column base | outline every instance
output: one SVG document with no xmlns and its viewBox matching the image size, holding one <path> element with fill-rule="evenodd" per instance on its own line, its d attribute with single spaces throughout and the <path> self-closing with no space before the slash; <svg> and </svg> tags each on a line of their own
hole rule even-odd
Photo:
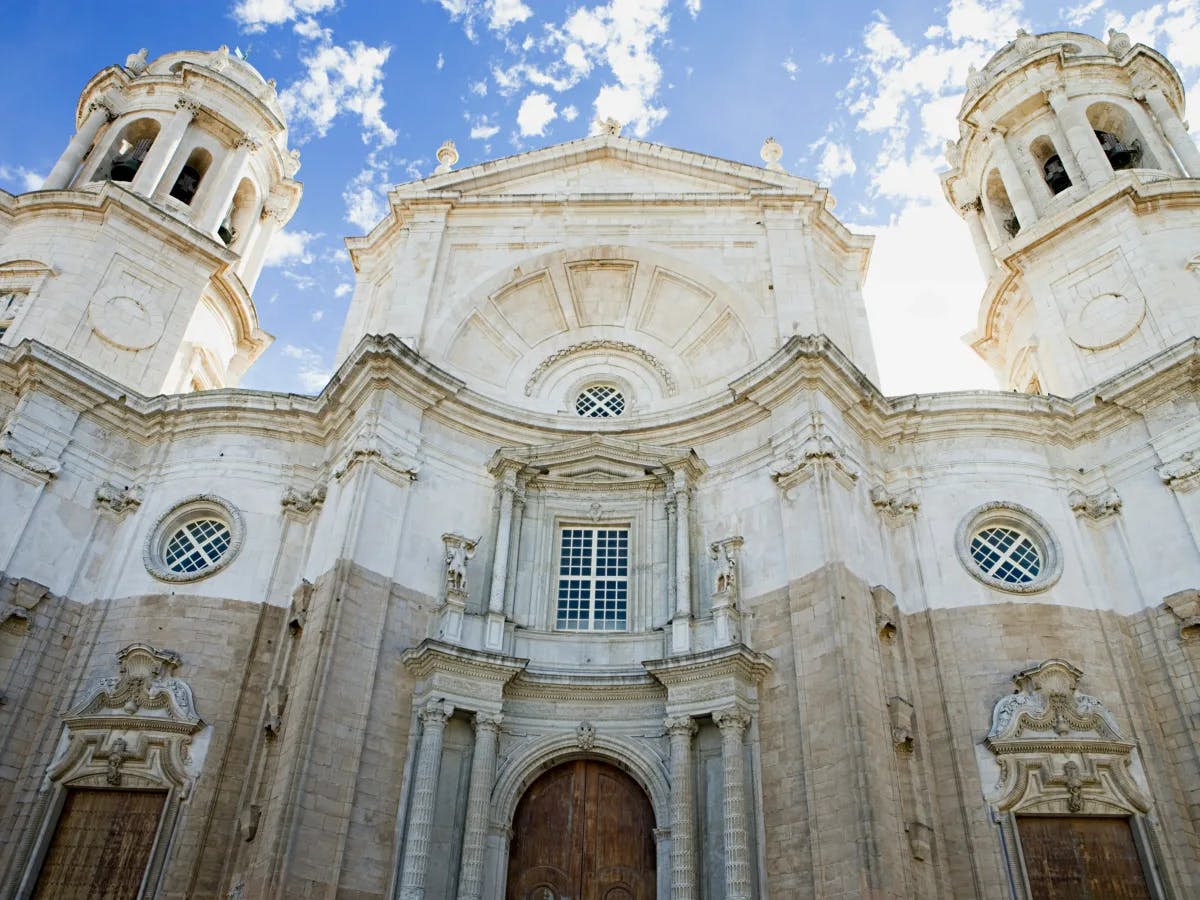
<svg viewBox="0 0 1200 900">
<path fill-rule="evenodd" d="M 490 612 L 486 616 L 484 639 L 484 645 L 486 650 L 503 652 L 506 619 L 502 613 Z"/>
<path fill-rule="evenodd" d="M 449 594 L 439 612 L 438 639 L 450 643 L 457 644 L 461 643 L 462 639 L 465 610 L 465 598 L 454 594 Z"/>
<path fill-rule="evenodd" d="M 679 617 L 671 621 L 671 654 L 681 654 L 690 652 L 691 644 L 691 622 L 689 617 Z"/>
</svg>

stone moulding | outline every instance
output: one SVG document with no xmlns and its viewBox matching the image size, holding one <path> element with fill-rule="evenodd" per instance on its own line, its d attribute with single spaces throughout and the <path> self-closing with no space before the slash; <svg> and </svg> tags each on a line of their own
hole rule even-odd
<svg viewBox="0 0 1200 900">
<path fill-rule="evenodd" d="M 1008 592 L 1025 594 L 1039 592 L 1051 588 L 1061 576 L 1063 567 L 1063 554 L 1059 543 L 1050 529 L 1034 511 L 1019 504 L 1005 501 L 992 501 L 973 508 L 961 521 L 955 535 L 955 549 L 962 565 L 976 579 L 989 587 Z M 972 538 L 982 528 L 1004 525 L 1015 527 L 1028 534 L 1037 545 L 1043 558 L 1039 575 L 1030 582 L 1007 582 L 984 573 L 971 555 L 970 546 Z"/>
<path fill-rule="evenodd" d="M 1176 592 L 1164 598 L 1164 605 L 1176 616 L 1180 624 L 1180 638 L 1190 643 L 1200 643 L 1200 591 L 1194 588 Z"/>
<path fill-rule="evenodd" d="M 230 502 L 215 494 L 197 494 L 185 498 L 175 504 L 160 515 L 148 532 L 143 548 L 143 562 L 150 574 L 158 580 L 174 583 L 183 583 L 199 580 L 210 576 L 230 565 L 238 555 L 245 540 L 245 524 L 240 511 Z M 224 520 L 230 531 L 230 539 L 226 551 L 214 564 L 194 572 L 176 572 L 168 568 L 164 562 L 163 551 L 167 541 L 174 530 L 195 516 L 207 511 Z"/>
<path fill-rule="evenodd" d="M 634 356 L 646 363 L 660 379 L 668 396 L 672 396 L 678 393 L 678 385 L 671 373 L 662 362 L 649 352 L 631 343 L 606 339 L 596 339 L 573 344 L 554 353 L 539 363 L 529 377 L 524 387 L 524 396 L 531 396 L 542 377 L 558 363 L 571 356 L 601 351 L 616 352 Z"/>
<path fill-rule="evenodd" d="M 1087 494 L 1080 490 L 1072 490 L 1068 496 L 1068 502 L 1071 509 L 1080 519 L 1086 518 L 1095 522 L 1105 521 L 1119 514 L 1122 507 L 1122 500 L 1114 488 L 1108 488 L 1093 494 Z"/>
<path fill-rule="evenodd" d="M 136 509 L 143 502 L 145 493 L 144 488 L 140 485 L 130 485 L 118 486 L 106 481 L 97 488 L 95 499 L 97 506 L 114 514 L 121 516 Z"/>
<path fill-rule="evenodd" d="M 1177 457 L 1161 465 L 1156 469 L 1163 483 L 1172 490 L 1183 492 L 1189 492 L 1200 486 L 1200 453 L 1190 450 L 1184 452 Z"/>
</svg>

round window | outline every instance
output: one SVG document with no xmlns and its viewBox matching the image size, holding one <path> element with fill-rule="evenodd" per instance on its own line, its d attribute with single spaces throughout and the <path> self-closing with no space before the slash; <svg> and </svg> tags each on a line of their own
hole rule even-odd
<svg viewBox="0 0 1200 900">
<path fill-rule="evenodd" d="M 237 554 L 243 538 L 241 514 L 224 499 L 213 495 L 198 495 L 179 504 L 160 518 L 148 537 L 144 555 L 147 568 L 157 579 L 174 582 L 192 581 L 209 576 L 229 564 Z"/>
<path fill-rule="evenodd" d="M 1030 592 L 1044 590 L 1056 582 L 1061 573 L 1062 564 L 1059 548 L 1047 527 L 1032 511 L 1018 505 L 997 502 L 983 505 L 972 511 L 960 525 L 956 543 L 960 558 L 970 573 L 988 586 L 1015 592 Z"/>
<path fill-rule="evenodd" d="M 599 384 L 590 386 L 581 391 L 575 402 L 575 408 L 578 415 L 589 418 L 607 418 L 621 415 L 625 409 L 625 397 L 618 388 L 612 385 Z"/>
</svg>

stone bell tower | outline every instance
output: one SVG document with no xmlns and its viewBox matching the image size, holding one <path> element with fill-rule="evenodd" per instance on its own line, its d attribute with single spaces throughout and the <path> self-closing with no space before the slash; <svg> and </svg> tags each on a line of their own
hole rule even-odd
<svg viewBox="0 0 1200 900">
<path fill-rule="evenodd" d="M 1200 155 L 1183 122 L 1184 94 L 1180 78 L 1168 60 L 1154 50 L 1113 31 L 1107 44 L 1090 36 L 1061 31 L 1037 36 L 1021 32 L 980 70 L 972 70 L 959 116 L 960 140 L 947 144 L 948 171 L 942 175 L 946 196 L 967 221 L 988 281 L 971 345 L 991 364 L 1003 387 L 1072 396 L 1200 332 Z"/>
<path fill-rule="evenodd" d="M 299 202 L 298 154 L 287 147 L 287 131 L 273 85 L 225 47 L 216 52 L 178 51 L 147 62 L 145 50 L 97 73 L 84 88 L 75 114 L 76 132 L 40 190 L 15 197 L 0 193 L 0 340 L 9 346 L 29 338 L 56 348 L 146 395 L 233 386 L 271 340 L 259 327 L 250 292 L 259 275 L 270 238 L 291 216 Z"/>
</svg>

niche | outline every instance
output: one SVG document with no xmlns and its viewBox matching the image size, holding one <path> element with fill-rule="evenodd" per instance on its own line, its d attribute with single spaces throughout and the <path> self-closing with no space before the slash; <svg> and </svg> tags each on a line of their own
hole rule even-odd
<svg viewBox="0 0 1200 900">
<path fill-rule="evenodd" d="M 143 118 L 128 124 L 113 143 L 105 160 L 97 169 L 92 180 L 96 181 L 109 180 L 117 182 L 131 182 L 144 160 L 160 130 L 160 125 L 155 119 Z"/>
<path fill-rule="evenodd" d="M 243 246 L 258 212 L 259 206 L 256 188 L 250 178 L 243 178 L 236 190 L 229 209 L 218 229 L 218 236 L 227 247 L 236 244 Z"/>
<path fill-rule="evenodd" d="M 1001 239 L 1014 237 L 1019 233 L 1021 226 L 1012 205 L 998 169 L 992 169 L 987 175 L 983 194 L 988 211 L 997 234 L 1001 236 Z"/>
<path fill-rule="evenodd" d="M 191 205 L 200 184 L 212 161 L 212 154 L 204 148 L 197 147 L 191 151 L 175 182 L 170 191 L 170 196 L 187 205 Z"/>
<path fill-rule="evenodd" d="M 1071 186 L 1072 182 L 1068 173 L 1051 139 L 1046 136 L 1040 136 L 1033 141 L 1030 146 L 1030 153 L 1037 162 L 1042 172 L 1044 181 L 1052 194 L 1057 195 Z"/>
<path fill-rule="evenodd" d="M 1100 101 L 1087 109 L 1087 117 L 1095 135 L 1110 165 L 1114 171 L 1136 168 L 1159 168 L 1158 162 L 1149 151 L 1129 112 L 1116 104 Z"/>
</svg>

